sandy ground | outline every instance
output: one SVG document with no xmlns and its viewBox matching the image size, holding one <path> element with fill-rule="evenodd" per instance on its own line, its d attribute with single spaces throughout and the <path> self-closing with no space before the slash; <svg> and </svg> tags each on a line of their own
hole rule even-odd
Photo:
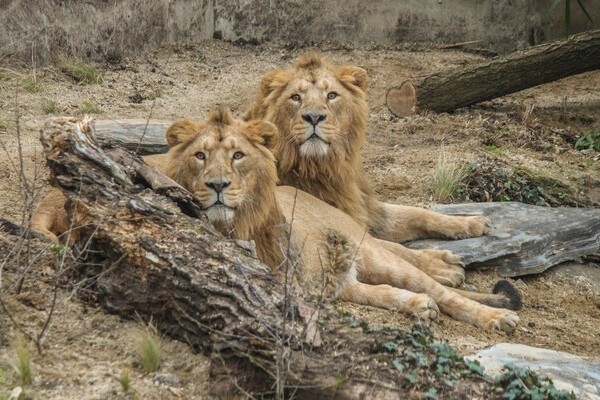
<svg viewBox="0 0 600 400">
<path fill-rule="evenodd" d="M 600 71 L 575 76 L 451 114 L 428 113 L 400 120 L 385 108 L 385 90 L 405 79 L 478 61 L 480 56 L 453 51 L 402 52 L 398 51 L 333 49 L 322 51 L 336 61 L 365 67 L 370 75 L 370 139 L 365 149 L 365 163 L 374 188 L 387 201 L 428 207 L 434 204 L 431 194 L 433 170 L 442 148 L 452 159 L 479 162 L 491 156 L 485 147 L 492 145 L 501 150 L 493 155 L 508 167 L 522 168 L 565 184 L 592 203 L 600 203 L 600 173 L 598 153 L 573 151 L 573 141 L 600 125 Z M 184 48 L 167 48 L 115 65 L 98 66 L 106 73 L 103 84 L 79 85 L 53 67 L 34 70 L 42 88 L 34 94 L 23 90 L 19 80 L 33 73 L 33 68 L 17 70 L 0 69 L 0 215 L 20 222 L 25 202 L 23 177 L 40 193 L 44 193 L 46 172 L 37 135 L 51 101 L 56 102 L 58 115 L 82 115 L 83 102 L 92 101 L 99 109 L 98 119 L 147 118 L 174 120 L 183 117 L 200 117 L 215 103 L 228 104 L 240 115 L 252 100 L 261 75 L 274 67 L 290 63 L 301 51 L 274 46 L 240 47 L 212 41 Z M 33 354 L 34 384 L 25 390 L 35 398 L 74 399 L 142 398 L 147 399 L 202 398 L 208 384 L 206 359 L 191 353 L 187 345 L 165 339 L 164 361 L 158 375 L 142 373 L 135 361 L 135 322 L 121 320 L 80 302 L 69 285 L 60 285 L 55 310 L 44 342 L 43 355 Z M 447 340 L 466 353 L 500 342 L 513 342 L 571 352 L 583 356 L 600 355 L 600 294 L 597 264 L 589 262 L 581 265 L 574 264 L 515 281 L 524 296 L 524 309 L 519 312 L 522 323 L 513 335 L 483 331 L 443 316 L 435 326 L 437 338 Z M 5 314 L 1 324 L 0 371 L 9 385 L 0 390 L 0 397 L 17 384 L 12 368 L 15 341 L 22 329 L 34 336 L 42 329 L 52 300 L 54 254 L 47 250 L 26 272 L 22 294 L 14 295 L 15 283 L 24 271 L 23 265 L 2 263 L 1 297 L 21 328 L 17 329 Z M 400 314 L 340 302 L 336 306 L 368 321 L 371 325 L 388 324 L 409 328 L 414 321 Z M 482 291 L 490 290 L 497 278 L 494 271 L 470 272 L 467 281 Z M 123 394 L 118 380 L 124 368 L 130 369 L 133 393 Z M 14 238 L 0 236 L 3 245 L 14 245 Z M 20 173 L 19 146 L 22 152 L 24 176 Z M 19 115 L 20 145 L 14 116 Z"/>
</svg>

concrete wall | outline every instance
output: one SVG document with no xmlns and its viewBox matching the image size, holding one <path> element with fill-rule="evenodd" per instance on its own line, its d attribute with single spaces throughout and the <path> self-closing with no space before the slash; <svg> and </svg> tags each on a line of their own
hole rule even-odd
<svg viewBox="0 0 600 400">
<path fill-rule="evenodd" d="M 551 0 L 380 0 L 376 1 L 354 0 L 327 1 L 309 0 L 250 0 L 220 1 L 215 2 L 215 31 L 217 36 L 229 40 L 237 39 L 258 41 L 278 39 L 298 44 L 307 42 L 320 43 L 329 41 L 360 45 L 374 44 L 388 46 L 409 42 L 453 43 L 476 40 L 482 40 L 480 46 L 496 51 L 509 51 L 559 37 L 564 34 L 563 16 L 564 3 L 550 12 Z M 574 32 L 592 29 L 594 24 L 589 23 L 573 0 L 572 11 L 572 27 Z M 600 2 L 593 0 L 584 1 L 589 12 L 596 16 L 596 27 L 600 27 Z"/>
<path fill-rule="evenodd" d="M 47 62 L 56 51 L 68 52 L 84 57 L 114 60 L 126 55 L 138 53 L 168 43 L 188 44 L 212 37 L 232 41 L 255 43 L 267 41 L 281 41 L 295 45 L 317 45 L 325 43 L 343 43 L 353 46 L 378 45 L 393 46 L 408 42 L 448 43 L 481 40 L 478 46 L 495 51 L 504 52 L 560 37 L 563 33 L 563 2 L 554 11 L 548 12 L 552 0 L 351 0 L 59 0 L 0 0 L 0 61 L 30 60 L 33 47 L 39 64 Z M 600 1 L 583 0 L 595 20 L 594 25 L 585 19 L 577 4 L 573 2 L 572 30 L 576 32 L 600 26 Z"/>
</svg>

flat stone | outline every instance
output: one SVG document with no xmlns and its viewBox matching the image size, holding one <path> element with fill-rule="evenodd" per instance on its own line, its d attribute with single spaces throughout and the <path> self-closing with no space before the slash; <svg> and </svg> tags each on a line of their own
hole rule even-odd
<svg viewBox="0 0 600 400">
<path fill-rule="evenodd" d="M 587 359 L 572 354 L 545 349 L 532 347 L 520 344 L 502 343 L 481 351 L 474 355 L 464 357 L 471 360 L 478 360 L 485 369 L 487 374 L 494 377 L 501 374 L 504 366 L 510 364 L 523 368 L 528 368 L 540 375 L 550 377 L 556 387 L 570 392 L 574 392 L 578 399 L 593 400 L 600 400 L 600 359 Z"/>
<path fill-rule="evenodd" d="M 543 207 L 514 202 L 490 202 L 438 206 L 432 210 L 451 215 L 484 215 L 492 221 L 493 227 L 487 236 L 458 240 L 445 240 L 431 239 L 414 241 L 406 245 L 412 248 L 428 248 L 447 249 L 462 257 L 468 269 L 495 268 L 499 276 L 512 277 L 542 272 L 554 265 L 570 260 L 575 260 L 587 255 L 598 254 L 600 250 L 600 209 L 593 208 Z"/>
</svg>

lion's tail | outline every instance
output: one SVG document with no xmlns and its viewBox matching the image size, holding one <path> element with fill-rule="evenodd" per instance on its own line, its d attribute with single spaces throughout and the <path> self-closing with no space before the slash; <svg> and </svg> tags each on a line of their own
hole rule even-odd
<svg viewBox="0 0 600 400">
<path fill-rule="evenodd" d="M 451 289 L 463 296 L 489 306 L 497 308 L 504 308 L 514 310 L 518 310 L 522 308 L 522 298 L 520 292 L 512 283 L 507 280 L 500 280 L 495 285 L 491 293 L 482 293 L 466 291 L 458 289 Z"/>
</svg>

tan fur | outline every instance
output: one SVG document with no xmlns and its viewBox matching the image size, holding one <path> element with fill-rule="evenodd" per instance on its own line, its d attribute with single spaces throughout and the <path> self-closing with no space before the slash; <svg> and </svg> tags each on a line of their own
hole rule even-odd
<svg viewBox="0 0 600 400">
<path fill-rule="evenodd" d="M 31 219 L 30 224 L 31 229 L 43 234 L 56 243 L 63 242 L 70 245 L 76 241 L 78 236 L 77 227 L 72 227 L 65 209 L 66 198 L 58 188 L 52 188 L 46 195 L 38 205 Z M 164 167 L 166 160 L 166 155 L 162 154 L 152 155 L 143 157 L 144 161 L 148 164 L 156 167 L 164 172 Z"/>
<path fill-rule="evenodd" d="M 340 299 L 410 313 L 424 320 L 436 318 L 439 309 L 455 318 L 483 328 L 494 328 L 511 331 L 520 319 L 510 310 L 489 307 L 468 299 L 441 285 L 392 251 L 397 244 L 390 243 L 390 249 L 366 232 L 367 227 L 337 209 L 302 191 L 289 186 L 276 186 L 276 169 L 274 157 L 271 153 L 275 145 L 275 128 L 270 122 L 258 121 L 244 122 L 232 119 L 229 113 L 220 108 L 205 121 L 194 125 L 188 121 L 175 123 L 169 131 L 183 132 L 184 141 L 175 145 L 168 153 L 167 173 L 198 197 L 210 218 L 220 231 L 231 238 L 256 241 L 259 258 L 276 271 L 294 270 L 305 293 L 328 299 Z M 217 197 L 234 211 L 230 220 L 224 221 L 221 213 L 211 213 Z M 217 191 L 214 186 L 215 182 L 224 185 Z M 237 160 L 235 155 L 238 151 L 244 155 Z M 189 131 L 181 130 L 185 123 Z"/>
<path fill-rule="evenodd" d="M 277 150 L 278 174 L 282 184 L 294 186 L 313 195 L 352 216 L 357 222 L 368 225 L 372 235 L 381 239 L 399 242 L 420 238 L 433 237 L 463 238 L 483 235 L 487 231 L 489 222 L 486 218 L 478 217 L 447 216 L 420 208 L 383 203 L 377 200 L 364 174 L 361 151 L 367 135 L 368 104 L 366 100 L 367 74 L 364 69 L 352 66 L 336 66 L 314 54 L 306 54 L 299 58 L 296 65 L 288 69 L 277 69 L 266 74 L 261 81 L 259 96 L 246 115 L 246 119 L 265 119 L 274 123 L 282 136 Z M 455 286 L 463 282 L 464 276 L 459 259 L 446 252 L 416 252 L 403 248 L 396 248 L 411 262 L 445 284 Z M 321 116 L 322 120 L 315 125 L 308 118 L 311 114 Z M 318 137 L 308 138 L 313 133 Z M 335 98 L 328 98 L 333 93 Z"/>
</svg>

